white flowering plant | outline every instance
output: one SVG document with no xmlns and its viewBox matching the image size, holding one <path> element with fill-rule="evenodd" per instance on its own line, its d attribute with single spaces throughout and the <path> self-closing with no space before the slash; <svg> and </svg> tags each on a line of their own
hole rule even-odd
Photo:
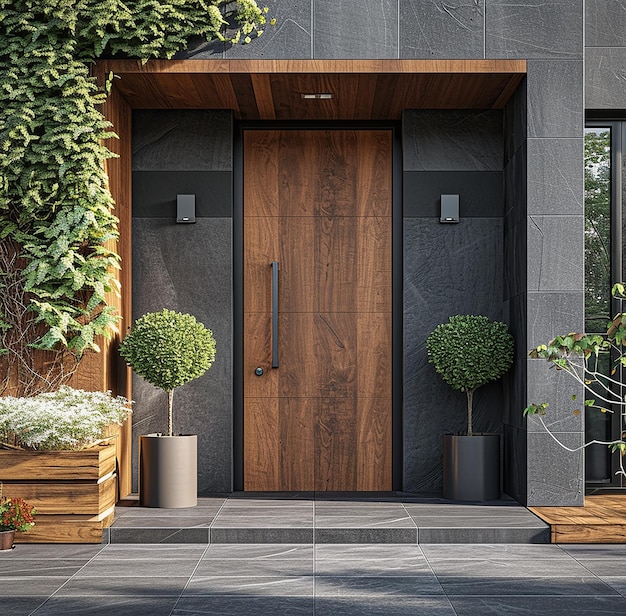
<svg viewBox="0 0 626 616">
<path fill-rule="evenodd" d="M 84 448 L 106 437 L 106 428 L 113 424 L 122 425 L 128 416 L 132 402 L 121 396 L 112 396 L 111 392 L 96 392 L 74 389 L 68 386 L 62 386 L 56 392 L 44 393 L 30 397 L 0 397 L 0 442 L 18 448 L 43 451 L 56 450 L 76 450 Z"/>
</svg>

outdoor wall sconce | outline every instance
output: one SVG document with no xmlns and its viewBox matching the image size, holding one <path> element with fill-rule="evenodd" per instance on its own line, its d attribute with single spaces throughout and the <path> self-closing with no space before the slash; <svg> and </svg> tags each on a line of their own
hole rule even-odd
<svg viewBox="0 0 626 616">
<path fill-rule="evenodd" d="M 177 194 L 177 214 L 176 223 L 196 223 L 195 212 L 195 194 Z"/>
<path fill-rule="evenodd" d="M 440 199 L 441 208 L 440 219 L 440 223 L 459 223 L 459 195 L 453 194 L 441 194 Z"/>
</svg>

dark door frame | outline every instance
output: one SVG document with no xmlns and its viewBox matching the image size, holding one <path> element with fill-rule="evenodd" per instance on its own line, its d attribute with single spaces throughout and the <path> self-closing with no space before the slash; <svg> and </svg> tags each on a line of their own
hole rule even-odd
<svg viewBox="0 0 626 616">
<path fill-rule="evenodd" d="M 403 245 L 402 204 L 402 168 L 401 127 L 398 122 L 354 122 L 350 121 L 326 122 L 260 122 L 237 122 L 234 127 L 233 150 L 233 307 L 233 485 L 234 491 L 242 491 L 244 474 L 243 463 L 243 375 L 242 371 L 243 357 L 243 131 L 248 130 L 299 130 L 335 130 L 343 129 L 360 130 L 387 129 L 392 131 L 393 141 L 392 180 L 392 348 L 393 366 L 392 389 L 392 486 L 395 491 L 402 490 L 403 450 L 402 425 L 403 406 L 402 393 L 403 359 L 402 348 L 403 330 Z"/>
</svg>

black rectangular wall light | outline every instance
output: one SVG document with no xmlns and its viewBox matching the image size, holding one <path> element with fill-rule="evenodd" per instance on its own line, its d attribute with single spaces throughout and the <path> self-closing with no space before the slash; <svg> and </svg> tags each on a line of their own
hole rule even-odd
<svg viewBox="0 0 626 616">
<path fill-rule="evenodd" d="M 442 223 L 459 223 L 459 195 L 455 194 L 441 194 L 440 197 L 441 208 L 440 221 Z"/>
<path fill-rule="evenodd" d="M 195 194 L 177 194 L 177 214 L 176 223 L 196 223 L 195 212 Z"/>
</svg>

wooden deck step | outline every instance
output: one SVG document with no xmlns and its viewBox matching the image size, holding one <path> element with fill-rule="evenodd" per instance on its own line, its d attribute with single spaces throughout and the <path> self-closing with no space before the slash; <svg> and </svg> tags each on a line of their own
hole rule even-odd
<svg viewBox="0 0 626 616">
<path fill-rule="evenodd" d="M 586 497 L 584 507 L 529 507 L 529 510 L 538 516 L 551 527 L 551 543 L 626 543 L 626 494 L 624 495 L 591 495 Z"/>
</svg>

